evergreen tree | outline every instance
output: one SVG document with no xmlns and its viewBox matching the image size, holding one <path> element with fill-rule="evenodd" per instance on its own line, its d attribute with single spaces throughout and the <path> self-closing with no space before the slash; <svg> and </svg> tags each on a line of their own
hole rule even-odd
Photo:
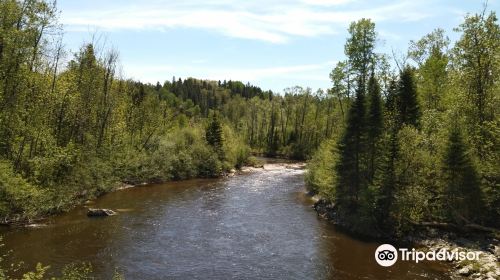
<svg viewBox="0 0 500 280">
<path fill-rule="evenodd" d="M 380 186 L 376 209 L 376 217 L 380 226 L 386 231 L 390 230 L 393 221 L 391 218 L 391 210 L 394 199 L 394 194 L 397 185 L 396 164 L 398 156 L 398 142 L 397 131 L 394 127 L 390 133 L 386 148 L 385 155 L 380 170 Z"/>
<path fill-rule="evenodd" d="M 206 130 L 206 139 L 208 144 L 214 148 L 218 155 L 220 160 L 224 159 L 223 143 L 222 126 L 219 119 L 215 113 L 214 112 L 212 119 L 209 124 Z"/>
<path fill-rule="evenodd" d="M 388 115 L 393 117 L 394 113 L 395 112 L 397 108 L 396 106 L 397 102 L 398 86 L 396 81 L 394 80 L 389 81 L 389 85 L 385 102 L 385 110 L 387 114 Z"/>
<path fill-rule="evenodd" d="M 410 125 L 418 127 L 421 114 L 419 106 L 417 99 L 417 91 L 414 80 L 414 75 L 413 70 L 409 67 L 405 67 L 400 74 L 400 77 L 398 89 L 398 115 L 400 125 Z"/>
<path fill-rule="evenodd" d="M 366 166 L 365 162 L 366 140 L 366 117 L 364 89 L 361 82 L 357 90 L 355 100 L 350 109 L 348 115 L 347 125 L 343 136 L 339 143 L 339 149 L 340 159 L 336 167 L 336 171 L 338 175 L 338 182 L 336 194 L 336 201 L 341 211 L 345 210 L 348 211 L 355 210 L 358 205 L 359 195 L 362 188 L 366 187 Z"/>
<path fill-rule="evenodd" d="M 479 182 L 477 173 L 469 156 L 466 151 L 466 147 L 459 129 L 456 125 L 452 130 L 449 137 L 448 144 L 444 157 L 444 165 L 443 170 L 445 182 L 445 195 L 446 203 L 450 216 L 456 221 L 460 221 L 463 217 L 470 221 L 477 220 L 479 211 L 482 204 L 481 191 L 479 187 Z"/>
<path fill-rule="evenodd" d="M 367 134 L 368 138 L 367 140 L 369 152 L 369 157 L 368 178 L 371 182 L 373 179 L 376 168 L 376 163 L 378 155 L 377 151 L 379 150 L 380 137 L 382 133 L 383 129 L 383 120 L 382 103 L 380 93 L 380 87 L 373 73 L 372 74 L 368 83 L 369 106 L 368 110 L 367 121 Z"/>
</svg>

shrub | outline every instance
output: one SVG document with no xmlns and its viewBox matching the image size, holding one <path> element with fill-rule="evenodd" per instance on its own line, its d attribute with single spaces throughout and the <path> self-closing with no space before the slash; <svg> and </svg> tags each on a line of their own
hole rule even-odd
<svg viewBox="0 0 500 280">
<path fill-rule="evenodd" d="M 48 194 L 46 191 L 38 189 L 14 172 L 10 162 L 0 160 L 0 218 L 4 219 L 18 219 L 35 217 L 38 213 L 46 211 L 46 207 L 43 202 L 48 199 Z"/>
<path fill-rule="evenodd" d="M 305 180 L 307 185 L 308 190 L 312 193 L 319 194 L 325 198 L 333 201 L 335 194 L 336 177 L 335 176 L 335 165 L 338 159 L 338 153 L 336 147 L 336 142 L 334 139 L 323 142 L 308 163 L 308 170 L 305 176 Z"/>
</svg>

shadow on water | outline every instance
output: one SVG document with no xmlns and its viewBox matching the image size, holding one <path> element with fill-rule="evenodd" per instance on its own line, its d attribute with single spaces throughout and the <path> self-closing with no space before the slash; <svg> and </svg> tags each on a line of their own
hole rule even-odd
<svg viewBox="0 0 500 280">
<path fill-rule="evenodd" d="M 132 188 L 106 195 L 95 201 L 92 206 L 118 210 L 118 215 L 101 219 L 87 219 L 85 208 L 81 207 L 63 215 L 51 218 L 47 226 L 39 228 L 3 229 L 5 248 L 13 251 L 6 261 L 11 262 L 22 260 L 31 268 L 39 261 L 50 266 L 57 271 L 66 264 L 77 261 L 89 261 L 100 279 L 108 279 L 117 267 L 129 279 L 368 279 L 447 279 L 444 265 L 426 263 L 412 264 L 399 262 L 391 268 L 383 268 L 377 265 L 373 257 L 375 249 L 379 244 L 357 240 L 337 230 L 329 223 L 318 218 L 311 206 L 312 202 L 304 193 L 303 171 L 283 168 L 261 171 L 225 179 L 201 179 Z"/>
</svg>

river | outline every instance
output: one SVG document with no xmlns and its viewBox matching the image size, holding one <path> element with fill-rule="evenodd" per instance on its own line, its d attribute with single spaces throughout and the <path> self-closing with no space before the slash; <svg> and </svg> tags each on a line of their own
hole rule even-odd
<svg viewBox="0 0 500 280">
<path fill-rule="evenodd" d="M 99 279 L 109 279 L 116 268 L 128 279 L 447 279 L 445 265 L 437 263 L 412 264 L 400 261 L 388 269 L 377 265 L 374 259 L 374 250 L 380 244 L 357 240 L 336 230 L 330 223 L 319 218 L 311 207 L 312 201 L 305 193 L 303 176 L 305 171 L 282 168 L 269 168 L 270 164 L 267 169 L 224 179 L 200 179 L 131 188 L 108 194 L 94 201 L 91 206 L 118 210 L 118 215 L 105 218 L 87 218 L 85 207 L 80 207 L 68 213 L 50 218 L 45 226 L 34 228 L 0 228 L 6 250 L 12 250 L 5 262 L 24 261 L 26 267 L 33 267 L 38 261 L 51 266 L 51 270 L 60 270 L 65 264 L 84 261 L 92 263 L 95 273 Z"/>
</svg>

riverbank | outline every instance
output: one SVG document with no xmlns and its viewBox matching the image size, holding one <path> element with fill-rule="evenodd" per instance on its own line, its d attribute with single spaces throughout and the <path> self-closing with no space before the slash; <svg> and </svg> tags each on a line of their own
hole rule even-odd
<svg viewBox="0 0 500 280">
<path fill-rule="evenodd" d="M 470 252 L 480 252 L 478 261 L 454 261 L 450 273 L 451 279 L 458 279 L 491 280 L 500 279 L 500 249 L 499 236 L 491 234 L 472 233 L 459 233 L 446 231 L 434 228 L 428 228 L 412 232 L 412 234 L 403 238 L 389 237 L 385 237 L 380 234 L 375 232 L 371 235 L 360 235 L 351 231 L 349 227 L 348 221 L 344 221 L 336 215 L 334 204 L 327 201 L 317 196 L 313 196 L 315 203 L 313 206 L 319 216 L 327 220 L 348 233 L 357 236 L 394 244 L 405 244 L 431 251 L 437 251 L 445 249 L 449 251 L 456 250 Z"/>
<path fill-rule="evenodd" d="M 130 188 L 109 194 L 92 201 L 92 207 L 118 210 L 118 215 L 102 219 L 90 219 L 86 217 L 86 208 L 80 207 L 66 213 L 49 218 L 46 226 L 34 229 L 3 229 L 5 250 L 13 252 L 4 262 L 8 264 L 24 261 L 23 269 L 32 270 L 38 262 L 52 266 L 50 271 L 55 274 L 63 269 L 68 263 L 85 261 L 92 262 L 94 279 L 111 279 L 116 269 L 127 279 L 149 279 L 168 278 L 191 279 L 224 279 L 228 278 L 249 279 L 282 278 L 285 274 L 287 279 L 412 279 L 416 280 L 447 279 L 444 273 L 448 265 L 440 264 L 397 265 L 389 270 L 380 268 L 373 260 L 373 252 L 378 244 L 371 242 L 365 242 L 342 233 L 329 223 L 317 217 L 311 206 L 313 202 L 304 193 L 304 172 L 301 166 L 284 164 L 272 165 L 263 164 L 262 168 L 243 168 L 232 176 L 220 179 L 192 179 Z"/>
<path fill-rule="evenodd" d="M 180 180 L 166 180 L 151 179 L 147 180 L 128 180 L 125 182 L 120 182 L 110 183 L 108 187 L 97 192 L 84 191 L 75 196 L 73 200 L 58 209 L 56 209 L 35 217 L 31 217 L 15 216 L 10 219 L 4 219 L 0 221 L 0 226 L 15 227 L 31 227 L 43 224 L 46 219 L 52 216 L 67 212 L 79 206 L 89 204 L 94 200 L 106 194 L 131 188 L 152 184 L 160 184 Z M 216 178 L 233 177 L 233 176 L 261 170 L 297 169 L 305 169 L 306 164 L 299 161 L 279 158 L 249 157 L 248 164 L 238 168 L 235 167 L 231 169 L 225 170 L 217 176 L 210 178 Z M 188 179 L 202 179 L 207 177 L 193 177 Z"/>
</svg>

